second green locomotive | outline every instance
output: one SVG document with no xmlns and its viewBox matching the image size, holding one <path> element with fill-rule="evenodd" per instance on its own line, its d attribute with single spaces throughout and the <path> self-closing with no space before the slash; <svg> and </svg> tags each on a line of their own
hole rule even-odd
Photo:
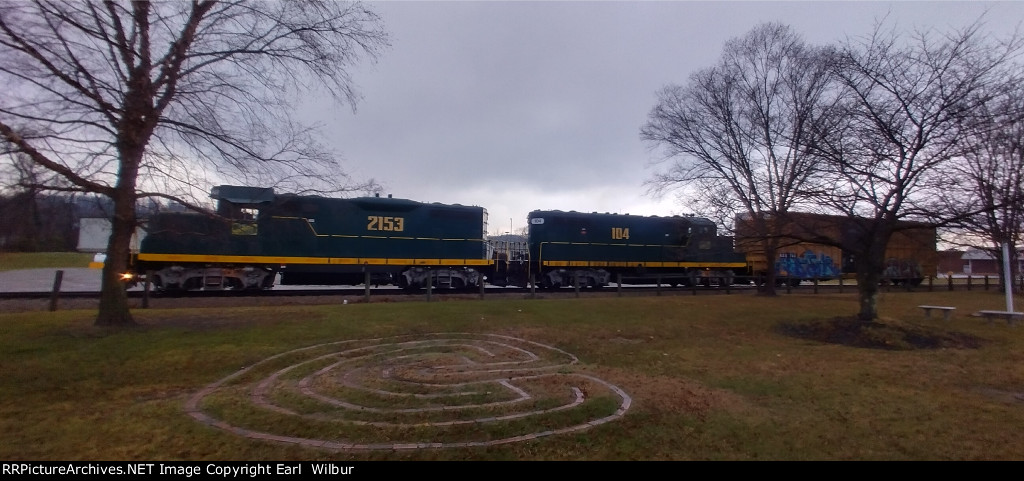
<svg viewBox="0 0 1024 481">
<path fill-rule="evenodd" d="M 679 216 L 666 217 L 570 212 L 550 210 L 531 212 L 528 217 L 529 228 L 528 241 L 532 275 L 541 286 L 556 287 L 571 285 L 598 288 L 613 282 L 632 283 L 664 283 L 672 285 L 732 284 L 736 276 L 745 273 L 746 267 L 744 256 L 735 252 L 731 236 L 718 236 L 715 223 L 703 218 Z"/>
</svg>

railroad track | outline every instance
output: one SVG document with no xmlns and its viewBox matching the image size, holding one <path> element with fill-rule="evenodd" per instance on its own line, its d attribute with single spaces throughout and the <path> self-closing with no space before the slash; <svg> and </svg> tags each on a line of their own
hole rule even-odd
<svg viewBox="0 0 1024 481">
<path fill-rule="evenodd" d="M 148 294 L 151 298 L 208 298 L 251 297 L 255 298 L 272 297 L 290 297 L 331 296 L 344 297 L 365 296 L 368 290 L 363 287 L 343 287 L 339 288 L 301 288 L 256 290 L 200 290 L 171 293 L 154 291 Z M 645 285 L 641 286 L 606 287 L 599 289 L 584 288 L 578 291 L 582 295 L 593 293 L 648 293 L 667 292 L 720 293 L 728 291 L 750 291 L 754 287 L 750 285 L 734 285 L 727 288 L 718 286 L 678 287 Z M 428 294 L 426 289 L 409 291 L 393 288 L 370 288 L 369 296 L 378 296 L 422 297 Z M 54 297 L 54 292 L 0 292 L 0 299 L 48 299 Z M 99 299 L 99 291 L 62 291 L 56 294 L 60 299 Z M 508 294 L 531 294 L 531 288 L 487 287 L 483 295 Z M 430 292 L 431 296 L 479 295 L 481 291 L 473 289 L 435 289 Z M 557 289 L 535 289 L 536 294 L 573 294 L 577 291 L 570 286 Z M 147 292 L 141 290 L 128 290 L 128 297 L 135 299 L 147 297 Z"/>
</svg>

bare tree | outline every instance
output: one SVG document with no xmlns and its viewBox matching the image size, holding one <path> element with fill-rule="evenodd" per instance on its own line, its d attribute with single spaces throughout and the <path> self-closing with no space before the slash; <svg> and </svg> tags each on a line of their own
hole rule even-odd
<svg viewBox="0 0 1024 481">
<path fill-rule="evenodd" d="M 969 241 L 968 245 L 981 248 L 1001 261 L 1003 256 L 1002 244 L 1008 241 L 1013 248 L 1010 253 L 1011 278 L 1016 278 L 1019 254 L 1016 248 L 1024 239 L 1024 88 L 1020 83 L 1020 75 L 1005 78 L 1005 83 L 994 86 L 997 98 L 983 117 L 978 129 L 968 139 L 967 148 L 962 160 L 950 164 L 944 171 L 947 176 L 944 182 L 945 187 L 939 197 L 946 212 L 957 214 L 954 226 L 961 237 Z M 1000 262 L 1000 274 L 1005 263 Z"/>
<path fill-rule="evenodd" d="M 314 129 L 291 120 L 298 93 L 321 89 L 343 103 L 356 101 L 348 69 L 362 57 L 375 58 L 388 41 L 376 14 L 358 4 L 310 0 L 266 2 L 196 0 L 161 2 L 75 1 L 11 1 L 0 2 L 0 77 L 6 88 L 0 96 L 0 138 L 6 151 L 18 152 L 67 181 L 67 186 L 44 185 L 39 187 L 95 192 L 113 199 L 115 208 L 97 325 L 133 324 L 119 276 L 128 267 L 130 238 L 136 226 L 136 200 L 145 197 L 164 197 L 188 204 L 212 182 L 235 181 L 256 185 L 290 183 L 289 190 L 335 191 L 347 187 L 348 179 L 338 168 L 333 156 L 317 143 Z"/>
<path fill-rule="evenodd" d="M 942 188 L 940 169 L 949 161 L 962 157 L 970 135 L 983 121 L 997 85 L 1022 46 L 1018 36 L 1001 42 L 985 37 L 977 24 L 944 34 L 933 30 L 919 31 L 907 38 L 879 25 L 870 37 L 847 42 L 842 48 L 834 72 L 844 91 L 845 104 L 830 121 L 818 123 L 813 150 L 829 163 L 835 188 L 820 198 L 822 203 L 859 220 L 850 223 L 850 232 L 844 232 L 844 246 L 855 258 L 860 298 L 859 320 L 867 322 L 877 319 L 877 293 L 885 262 L 886 247 L 902 220 L 927 219 L 938 225 L 949 214 L 935 210 L 933 199 Z"/>
<path fill-rule="evenodd" d="M 726 42 L 722 57 L 716 65 L 693 75 L 686 86 L 670 85 L 659 92 L 658 101 L 641 132 L 642 138 L 663 149 L 671 165 L 650 182 L 656 190 L 683 189 L 689 204 L 697 207 L 699 213 L 730 223 L 740 213 L 749 234 L 759 245 L 768 262 L 766 292 L 774 295 L 775 273 L 773 264 L 782 240 L 783 223 L 778 220 L 801 202 L 803 193 L 814 190 L 818 158 L 807 153 L 805 136 L 811 131 L 810 127 L 834 101 L 830 87 L 829 50 L 808 46 L 790 27 L 777 24 L 762 24 L 743 36 Z"/>
</svg>

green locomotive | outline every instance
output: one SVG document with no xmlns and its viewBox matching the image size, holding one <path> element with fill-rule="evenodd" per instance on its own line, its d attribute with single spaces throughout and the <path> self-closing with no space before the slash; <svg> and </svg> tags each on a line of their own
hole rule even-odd
<svg viewBox="0 0 1024 481">
<path fill-rule="evenodd" d="M 424 203 L 388 197 L 366 197 L 346 199 L 275 193 L 270 188 L 215 186 L 210 195 L 217 203 L 217 216 L 194 213 L 164 213 L 151 217 L 135 263 L 137 274 L 149 272 L 157 289 L 262 289 L 272 287 L 279 273 L 281 285 L 357 285 L 369 281 L 376 284 L 393 284 L 414 290 L 431 282 L 433 286 L 455 288 L 477 286 L 484 281 L 483 273 L 490 265 L 485 240 L 487 213 L 483 207 Z"/>
<path fill-rule="evenodd" d="M 677 216 L 666 217 L 551 211 L 533 211 L 528 215 L 529 229 L 528 240 L 532 274 L 541 286 L 552 287 L 571 285 L 599 288 L 613 281 L 628 283 L 664 283 L 672 285 L 709 285 L 713 282 L 722 285 L 732 284 L 736 275 L 745 273 L 747 266 L 743 255 L 735 252 L 731 237 L 719 236 L 715 224 L 704 218 Z"/>
</svg>

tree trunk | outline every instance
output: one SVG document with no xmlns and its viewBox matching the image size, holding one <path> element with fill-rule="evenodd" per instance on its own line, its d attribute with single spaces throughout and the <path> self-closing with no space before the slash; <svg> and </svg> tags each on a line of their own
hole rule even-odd
<svg viewBox="0 0 1024 481">
<path fill-rule="evenodd" d="M 765 296 L 777 296 L 776 284 L 777 282 L 777 274 L 775 268 L 775 261 L 778 255 L 777 242 L 769 240 L 766 240 L 763 245 L 766 263 L 766 274 L 763 287 L 761 294 Z"/>
<path fill-rule="evenodd" d="M 103 268 L 99 309 L 95 325 L 100 326 L 127 326 L 135 324 L 129 308 L 126 287 L 120 276 L 128 271 L 131 254 L 131 240 L 137 225 L 136 212 L 136 186 L 138 170 L 144 150 L 143 143 L 134 143 L 131 149 L 122 148 L 120 170 L 118 182 L 113 192 L 114 212 L 111 228 L 111 235 L 108 241 L 107 256 Z"/>
<path fill-rule="evenodd" d="M 95 325 L 100 326 L 126 326 L 135 324 L 129 308 L 127 293 L 121 275 L 128 270 L 131 253 L 131 239 L 136 226 L 134 192 L 127 195 L 117 195 L 114 200 L 115 213 L 108 242 L 107 255 L 102 272 L 100 303 Z"/>
<path fill-rule="evenodd" d="M 874 230 L 863 242 L 864 251 L 856 255 L 855 263 L 857 271 L 859 302 L 859 310 L 857 317 L 861 322 L 869 323 L 878 318 L 878 310 L 877 305 L 878 301 L 879 287 L 882 278 L 885 262 L 886 248 L 892 235 L 891 229 L 882 228 Z"/>
<path fill-rule="evenodd" d="M 858 320 L 867 323 L 874 321 L 878 316 L 877 304 L 881 277 L 880 271 L 875 270 L 866 272 L 859 268 L 857 275 L 859 299 L 859 311 L 857 315 Z"/>
</svg>

